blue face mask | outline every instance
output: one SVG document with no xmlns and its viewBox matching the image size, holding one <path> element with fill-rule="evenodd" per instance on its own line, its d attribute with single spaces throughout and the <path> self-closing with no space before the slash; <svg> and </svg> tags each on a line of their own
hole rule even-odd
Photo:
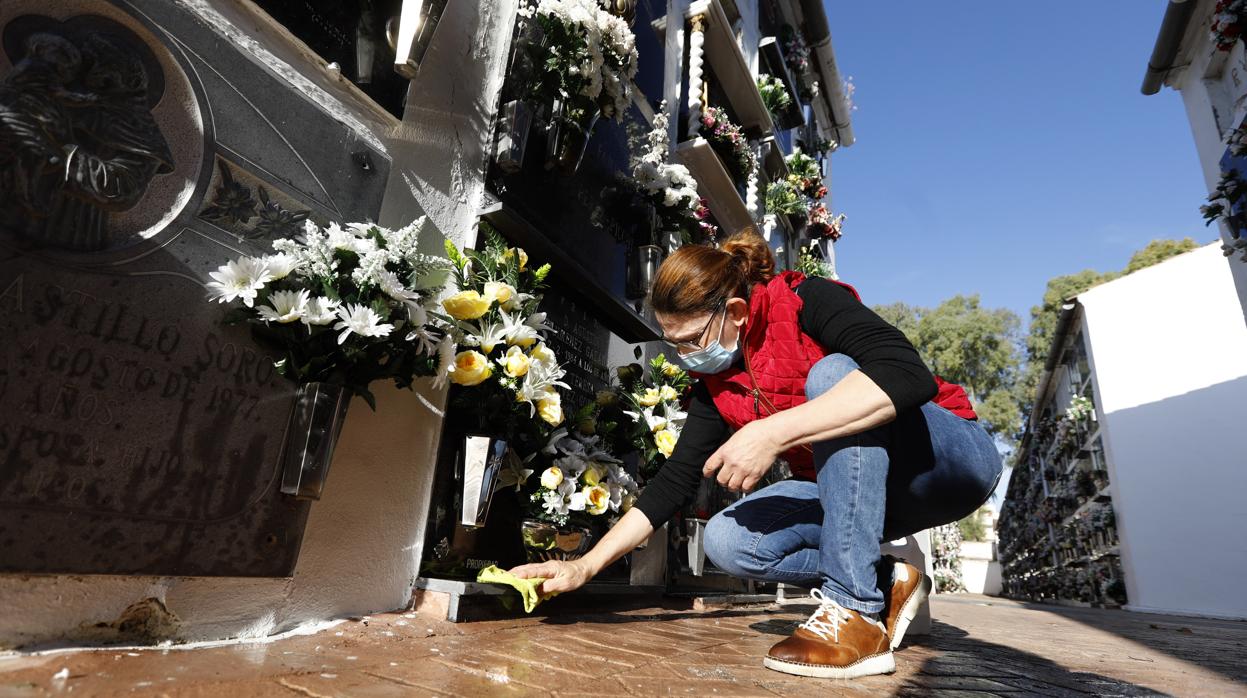
<svg viewBox="0 0 1247 698">
<path fill-rule="evenodd" d="M 730 350 L 723 347 L 718 338 L 699 350 L 683 355 L 677 354 L 673 362 L 687 371 L 705 374 L 714 374 L 724 371 L 736 361 L 740 354 L 739 338 L 736 347 Z M 724 327 L 726 324 L 727 308 L 724 308 Z M 722 334 L 721 327 L 720 338 Z"/>
</svg>

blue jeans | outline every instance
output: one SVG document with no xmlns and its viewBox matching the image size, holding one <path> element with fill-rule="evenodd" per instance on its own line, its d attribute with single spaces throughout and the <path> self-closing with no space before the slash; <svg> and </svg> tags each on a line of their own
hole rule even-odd
<svg viewBox="0 0 1247 698">
<path fill-rule="evenodd" d="M 960 519 L 982 506 L 995 488 L 1004 466 L 992 438 L 978 422 L 963 419 L 930 402 L 917 409 L 907 410 L 890 423 L 859 434 L 814 444 L 817 482 L 785 480 L 748 495 L 713 517 L 705 530 L 705 553 L 720 569 L 740 577 L 814 587 L 847 608 L 875 613 L 883 610 L 883 586 L 890 585 L 890 570 L 880 570 L 880 543 Z M 811 400 L 823 394 L 859 366 L 844 354 L 831 354 L 817 363 L 807 376 L 806 393 Z"/>
</svg>

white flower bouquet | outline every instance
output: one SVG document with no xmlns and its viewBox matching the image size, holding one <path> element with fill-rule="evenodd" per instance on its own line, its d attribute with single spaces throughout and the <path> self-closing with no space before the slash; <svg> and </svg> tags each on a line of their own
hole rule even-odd
<svg viewBox="0 0 1247 698">
<path fill-rule="evenodd" d="M 493 229 L 481 223 L 486 242 L 485 251 L 459 250 L 451 243 L 446 243 L 455 292 L 441 301 L 444 312 L 436 314 L 449 341 L 442 344 L 439 380 L 447 379 L 458 387 L 452 394 L 452 404 L 458 417 L 475 416 L 480 428 L 507 438 L 535 426 L 534 417 L 553 428 L 564 421 L 559 387 L 568 387 L 562 380 L 565 373 L 545 341 L 546 332 L 553 331 L 545 324 L 546 314 L 538 311 L 541 299 L 540 290 L 550 270 L 549 264 L 530 270 L 527 255 L 521 248 L 507 247 Z"/>
<path fill-rule="evenodd" d="M 780 114 L 792 106 L 792 98 L 782 80 L 776 77 L 768 75 L 760 75 L 756 81 L 757 87 L 764 103 L 773 118 L 778 119 Z"/>
<path fill-rule="evenodd" d="M 556 99 L 569 107 L 566 118 L 581 124 L 592 113 L 599 112 L 620 122 L 631 101 L 631 89 L 637 70 L 637 55 L 634 35 L 626 21 L 602 9 L 596 0 L 531 0 L 520 10 L 521 17 L 534 19 L 545 35 L 542 41 L 530 46 L 532 64 L 537 67 L 529 92 L 549 105 Z"/>
<path fill-rule="evenodd" d="M 692 242 L 696 232 L 706 233 L 702 223 L 704 216 L 701 212 L 704 207 L 698 194 L 696 181 L 684 165 L 669 162 L 668 120 L 666 113 L 666 102 L 662 102 L 656 111 L 652 128 L 645 136 L 640 148 L 641 154 L 632 160 L 632 180 L 640 194 L 654 206 L 659 218 L 660 233 L 676 233 L 686 243 Z M 649 244 L 660 244 L 660 240 L 652 240 Z"/>
<path fill-rule="evenodd" d="M 624 468 L 619 460 L 602 444 L 599 436 L 585 434 L 580 431 L 560 428 L 551 435 L 544 448 L 529 458 L 528 465 L 545 465 L 528 492 L 528 510 L 533 518 L 562 527 L 573 525 L 591 526 L 612 516 L 626 513 L 632 506 L 639 492 L 637 482 Z"/>
<path fill-rule="evenodd" d="M 282 354 L 275 366 L 280 374 L 299 384 L 321 382 L 342 385 L 376 406 L 367 386 L 376 379 L 391 378 L 400 387 L 409 387 L 415 377 L 434 375 L 443 334 L 427 325 L 429 304 L 446 277 L 446 260 L 419 252 L 419 235 L 426 222 L 423 218 L 395 231 L 371 223 L 331 224 L 323 229 L 305 220 L 302 238 L 274 240 L 274 254 L 234 259 L 210 274 L 212 280 L 206 285 L 213 301 L 242 304 L 227 316 L 227 321 L 251 323 L 257 340 Z"/>
</svg>

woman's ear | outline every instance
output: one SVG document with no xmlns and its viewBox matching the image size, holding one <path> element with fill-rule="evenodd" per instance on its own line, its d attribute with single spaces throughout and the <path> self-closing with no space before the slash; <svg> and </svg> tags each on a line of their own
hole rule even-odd
<svg viewBox="0 0 1247 698">
<path fill-rule="evenodd" d="M 737 327 L 741 327 L 745 323 L 748 318 L 749 312 L 749 305 L 747 300 L 737 297 L 733 297 L 726 302 L 727 316 L 730 323 Z"/>
</svg>

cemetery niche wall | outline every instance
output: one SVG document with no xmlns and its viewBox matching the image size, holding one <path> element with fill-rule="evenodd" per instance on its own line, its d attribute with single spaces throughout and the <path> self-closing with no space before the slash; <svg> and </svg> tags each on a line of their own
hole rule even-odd
<svg viewBox="0 0 1247 698">
<path fill-rule="evenodd" d="M 541 308 L 551 329 L 548 341 L 567 373 L 562 392 L 567 414 L 594 401 L 598 391 L 610 388 L 621 353 L 629 362 L 643 358 L 643 349 L 627 347 L 659 339 L 659 330 L 643 305 L 644 293 L 628 287 L 629 264 L 639 246 L 651 245 L 656 234 L 653 210 L 641 211 L 631 193 L 631 170 L 637 142 L 651 127 L 650 118 L 635 102 L 656 104 L 662 100 L 664 47 L 648 29 L 656 10 L 650 3 L 640 3 L 619 14 L 645 30 L 637 35 L 639 65 L 634 100 L 618 123 L 610 117 L 595 118 L 580 158 L 559 155 L 570 137 L 570 126 L 557 124 L 552 105 L 526 96 L 526 43 L 540 40 L 521 19 L 512 42 L 507 80 L 498 96 L 500 110 L 495 155 L 486 174 L 486 193 L 480 219 L 509 243 L 525 249 L 535 265 L 551 263 L 552 269 Z M 496 488 L 486 517 L 479 527 L 461 524 L 464 502 L 477 502 L 480 483 L 463 474 L 462 438 L 455 413 L 448 411 L 436 473 L 420 576 L 473 581 L 481 568 L 494 564 L 505 568 L 525 561 L 520 532 L 524 506 L 512 488 Z M 626 558 L 594 578 L 598 581 L 626 583 L 630 574 Z"/>
<path fill-rule="evenodd" d="M 266 253 L 273 239 L 296 234 L 303 221 L 375 219 L 389 169 L 389 157 L 177 4 L 160 1 L 48 3 L 35 0 L 5 0 L 0 9 L 0 329 L 0 553 L 0 572 L 253 576 L 288 576 L 295 566 L 309 505 L 279 493 L 280 467 L 294 392 L 244 328 L 223 325 L 224 307 L 205 302 L 208 272 L 238 255 Z"/>
</svg>

